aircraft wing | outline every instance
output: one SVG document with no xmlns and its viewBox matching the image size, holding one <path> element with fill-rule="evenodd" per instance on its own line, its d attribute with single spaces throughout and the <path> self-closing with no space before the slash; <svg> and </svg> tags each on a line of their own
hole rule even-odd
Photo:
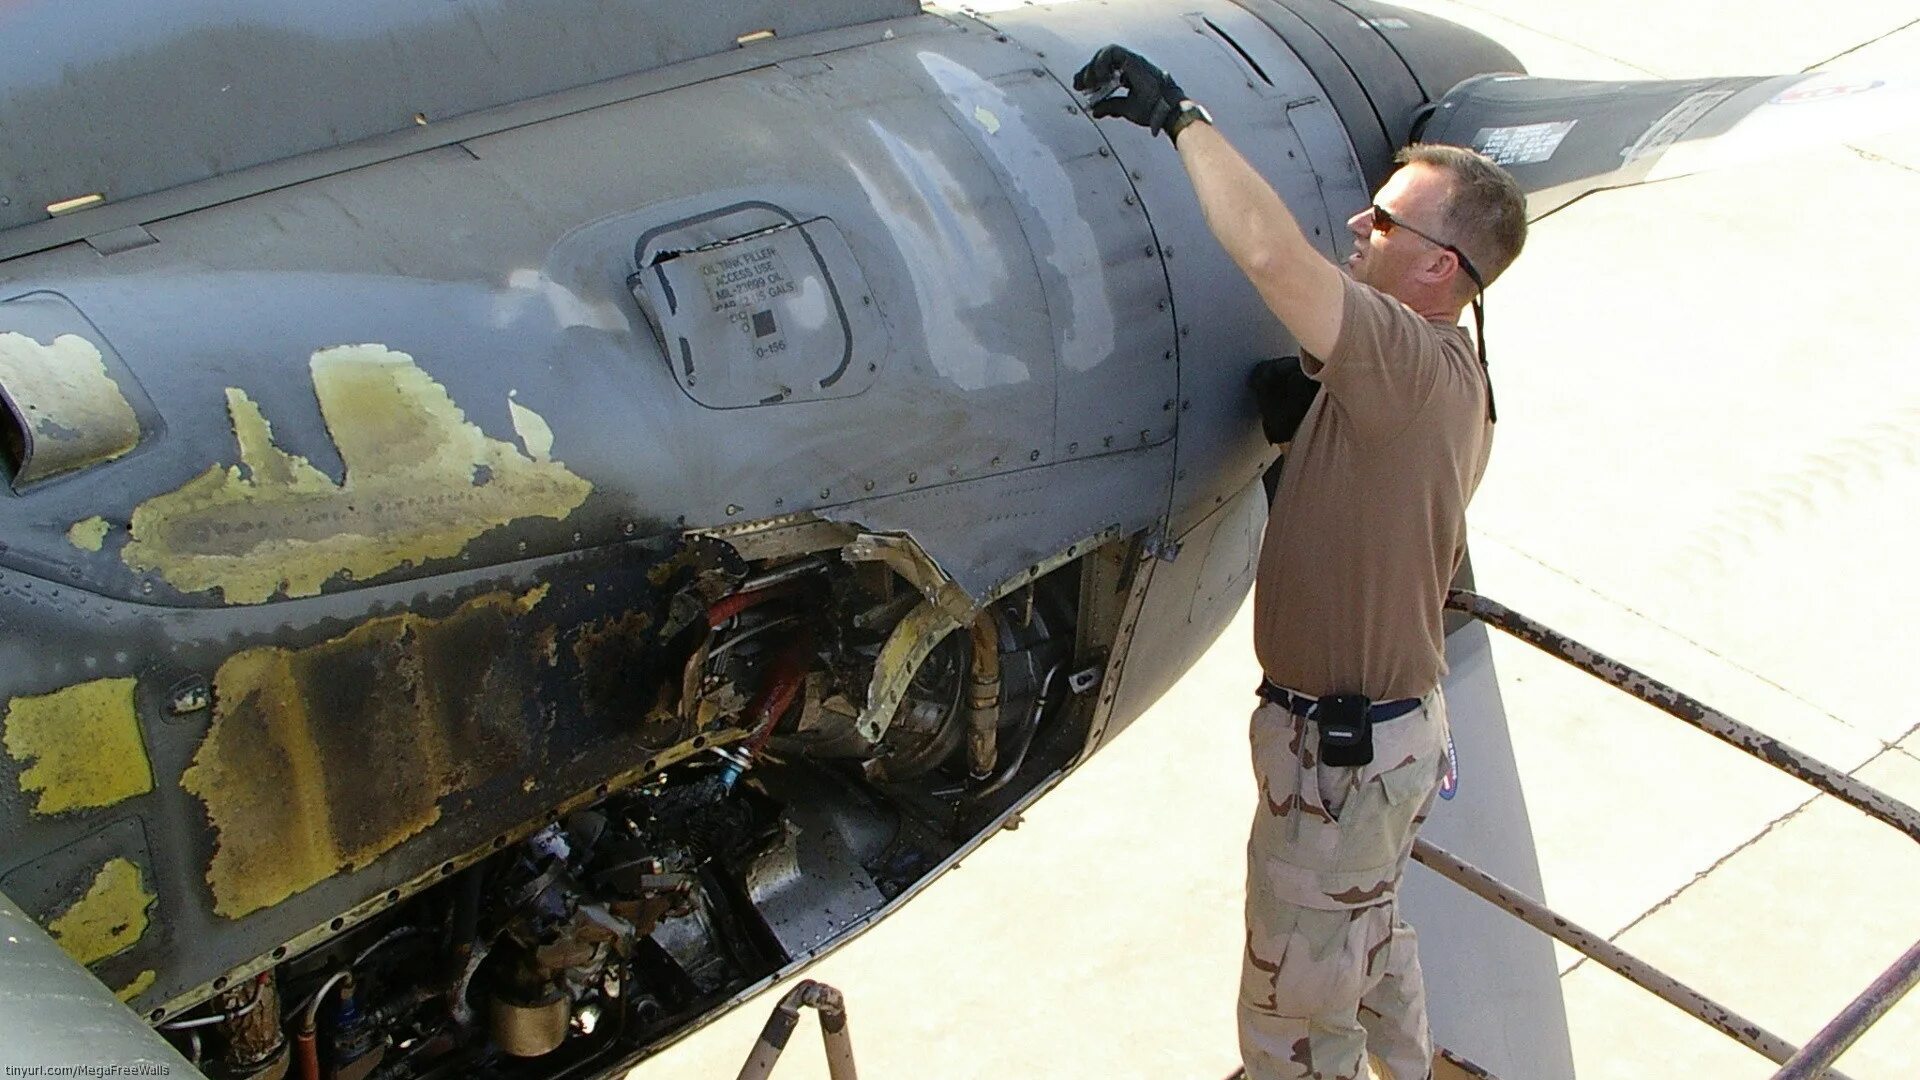
<svg viewBox="0 0 1920 1080">
<path fill-rule="evenodd" d="M 1827 72 L 1775 76 L 1645 81 L 1583 81 L 1486 74 L 1459 83 L 1437 103 L 1419 136 L 1422 140 L 1472 147 L 1508 168 L 1529 194 L 1530 217 L 1537 220 L 1590 193 L 1761 161 L 1808 148 L 1867 137 L 1911 124 L 1920 113 L 1920 83 Z"/>
</svg>

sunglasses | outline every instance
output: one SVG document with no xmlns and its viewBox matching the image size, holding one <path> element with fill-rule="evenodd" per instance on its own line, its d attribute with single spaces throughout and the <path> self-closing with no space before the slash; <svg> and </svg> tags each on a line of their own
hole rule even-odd
<svg viewBox="0 0 1920 1080">
<path fill-rule="evenodd" d="M 1477 287 L 1484 290 L 1484 281 L 1465 252 L 1455 245 L 1442 241 L 1399 220 L 1383 207 L 1375 203 L 1371 208 L 1371 224 L 1373 231 L 1385 236 L 1396 228 L 1401 228 L 1455 255 L 1464 271 Z"/>
<path fill-rule="evenodd" d="M 1389 211 L 1374 203 L 1371 207 L 1371 224 L 1374 231 L 1385 236 L 1395 228 L 1401 228 L 1455 255 L 1461 267 L 1483 294 L 1485 282 L 1466 254 L 1458 247 L 1440 240 L 1396 219 Z M 1484 372 L 1487 370 L 1484 325 L 1484 312 L 1482 296 L 1476 295 L 1472 301 L 1476 325 L 1475 341 L 1479 360 Z M 1497 422 L 1497 412 L 1494 403 L 1490 372 L 1487 371 L 1488 389 L 1488 417 L 1490 422 Z"/>
</svg>

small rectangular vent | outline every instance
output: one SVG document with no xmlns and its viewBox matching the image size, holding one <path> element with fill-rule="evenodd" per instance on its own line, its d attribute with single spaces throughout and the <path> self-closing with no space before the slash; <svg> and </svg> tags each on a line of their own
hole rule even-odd
<svg viewBox="0 0 1920 1080">
<path fill-rule="evenodd" d="M 1272 80 L 1264 70 L 1238 42 L 1210 19 L 1204 17 L 1203 21 L 1208 28 L 1234 50 L 1247 65 L 1253 74 L 1269 87 L 1274 85 Z"/>
</svg>

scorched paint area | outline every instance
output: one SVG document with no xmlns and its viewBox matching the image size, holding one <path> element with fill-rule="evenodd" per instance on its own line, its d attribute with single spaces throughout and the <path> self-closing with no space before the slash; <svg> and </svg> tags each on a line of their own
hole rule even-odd
<svg viewBox="0 0 1920 1080">
<path fill-rule="evenodd" d="M 494 592 L 472 600 L 441 620 L 410 613 L 367 621 L 341 637 L 299 650 L 267 646 L 237 653 L 220 666 L 214 680 L 216 706 L 212 725 L 180 783 L 203 802 L 219 840 L 206 875 L 218 914 L 233 919 L 272 905 L 337 874 L 362 868 L 440 820 L 442 799 L 522 762 L 530 739 L 524 712 L 539 663 L 518 620 L 540 602 L 545 588 L 520 595 Z"/>
</svg>

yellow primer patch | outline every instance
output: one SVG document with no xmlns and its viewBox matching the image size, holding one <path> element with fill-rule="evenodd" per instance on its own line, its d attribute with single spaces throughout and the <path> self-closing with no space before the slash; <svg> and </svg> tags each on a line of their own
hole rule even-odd
<svg viewBox="0 0 1920 1080">
<path fill-rule="evenodd" d="M 108 523 L 103 517 L 95 516 L 72 524 L 67 534 L 69 541 L 77 548 L 91 552 L 100 552 L 110 528 Z"/>
<path fill-rule="evenodd" d="M 40 793 L 34 813 L 49 815 L 73 810 L 106 807 L 152 790 L 152 773 L 134 705 L 135 678 L 113 678 L 78 684 L 49 694 L 11 699 L 5 716 L 4 743 L 9 755 L 28 765 L 20 776 L 21 791 Z"/>
<path fill-rule="evenodd" d="M 73 334 L 58 335 L 50 345 L 16 332 L 0 333 L 0 384 L 24 413 L 31 444 L 16 478 L 19 483 L 31 483 L 57 474 L 116 459 L 136 448 L 140 435 L 138 418 L 118 384 L 111 378 L 99 348 L 85 338 Z"/>
<path fill-rule="evenodd" d="M 158 899 L 145 888 L 140 869 L 128 859 L 115 858 L 102 867 L 85 896 L 47 924 L 47 931 L 76 962 L 87 965 L 126 950 L 143 936 L 148 926 L 147 911 Z"/>
<path fill-rule="evenodd" d="M 148 500 L 135 510 L 123 559 L 135 571 L 156 571 L 185 593 L 217 589 L 227 604 L 260 603 L 282 593 L 289 597 L 316 595 L 333 576 L 368 578 L 397 568 L 457 555 L 474 539 L 490 530 L 530 516 L 563 519 L 585 501 L 593 486 L 550 457 L 551 431 L 535 413 L 513 404 L 514 422 L 532 457 L 507 441 L 488 438 L 410 356 L 374 344 L 333 347 L 313 354 L 310 367 L 324 420 L 345 466 L 344 482 L 338 485 L 306 459 L 281 450 L 257 405 L 241 390 L 229 389 L 228 402 L 241 462 L 212 468 L 178 489 Z"/>
<path fill-rule="evenodd" d="M 221 665 L 214 678 L 216 707 L 212 724 L 180 784 L 203 801 L 219 840 L 206 875 L 218 914 L 233 919 L 276 904 L 339 873 L 359 870 L 440 820 L 439 799 L 510 766 L 520 768 L 526 739 L 521 703 L 531 695 L 536 659 L 513 620 L 536 606 L 548 592 L 545 586 L 520 594 L 494 593 L 475 598 L 442 620 L 408 613 L 369 620 L 340 637 L 298 651 L 269 646 L 236 653 Z"/>
<path fill-rule="evenodd" d="M 510 393 L 509 409 L 516 432 L 520 437 L 527 453 L 537 462 L 544 463 L 550 461 L 554 437 L 551 427 L 539 414 L 515 401 Z"/>
<path fill-rule="evenodd" d="M 150 989 L 156 980 L 157 974 L 154 970 L 149 969 L 143 971 L 129 984 L 116 991 L 116 997 L 124 1003 L 131 1001 Z"/>
</svg>

